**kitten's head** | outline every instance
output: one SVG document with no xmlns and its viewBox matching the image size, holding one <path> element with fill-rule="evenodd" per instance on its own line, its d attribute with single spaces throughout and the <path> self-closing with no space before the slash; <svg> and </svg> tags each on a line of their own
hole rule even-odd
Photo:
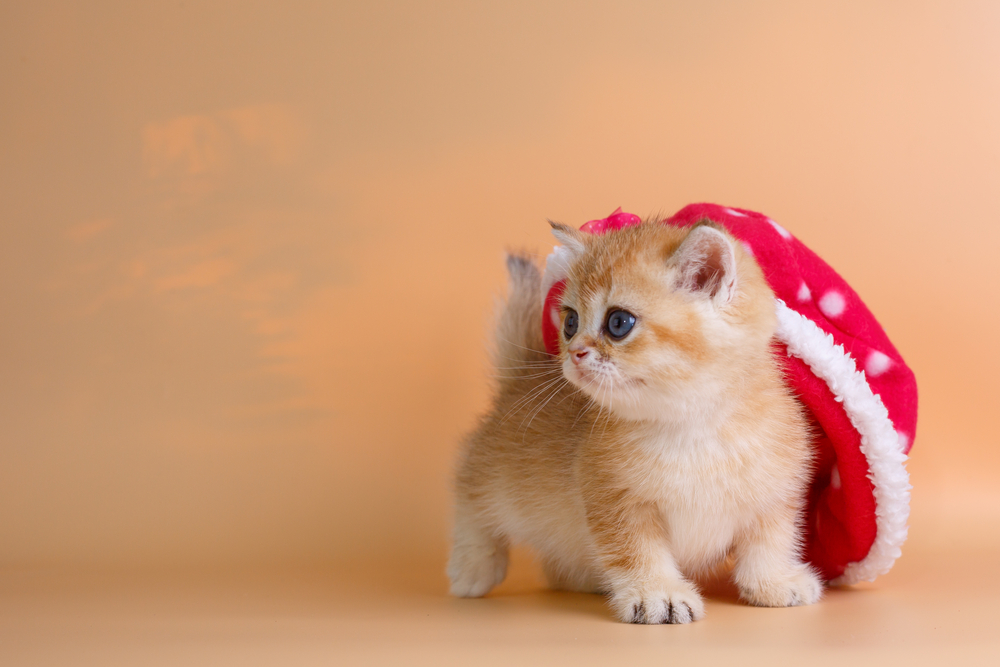
<svg viewBox="0 0 1000 667">
<path fill-rule="evenodd" d="M 562 299 L 560 349 L 564 376 L 596 402 L 620 417 L 631 419 L 659 419 L 671 405 L 685 405 L 728 389 L 740 373 L 753 372 L 754 364 L 767 363 L 770 341 L 776 326 L 773 295 L 754 259 L 724 229 L 708 222 L 684 228 L 649 221 L 596 236 L 553 223 L 553 232 L 573 256 Z"/>
</svg>

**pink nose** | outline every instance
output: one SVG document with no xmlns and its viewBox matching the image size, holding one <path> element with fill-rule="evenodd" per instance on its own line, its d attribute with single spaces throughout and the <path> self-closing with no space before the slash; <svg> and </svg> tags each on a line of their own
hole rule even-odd
<svg viewBox="0 0 1000 667">
<path fill-rule="evenodd" d="M 571 350 L 570 354 L 574 364 L 579 364 L 586 358 L 590 351 L 586 349 L 580 349 L 578 350 Z"/>
</svg>

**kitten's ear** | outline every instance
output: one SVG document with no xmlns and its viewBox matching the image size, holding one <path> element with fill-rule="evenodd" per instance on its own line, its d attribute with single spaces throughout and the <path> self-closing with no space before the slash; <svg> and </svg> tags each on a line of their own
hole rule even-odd
<svg viewBox="0 0 1000 667">
<path fill-rule="evenodd" d="M 670 259 L 669 264 L 677 268 L 676 287 L 709 297 L 716 306 L 724 306 L 731 301 L 736 292 L 737 278 L 735 251 L 732 240 L 723 232 L 710 225 L 697 225 L 690 233 Z"/>
<path fill-rule="evenodd" d="M 549 220 L 553 235 L 562 245 L 571 251 L 573 255 L 579 255 L 585 250 L 585 242 L 582 233 L 575 229 L 566 225 Z"/>
</svg>

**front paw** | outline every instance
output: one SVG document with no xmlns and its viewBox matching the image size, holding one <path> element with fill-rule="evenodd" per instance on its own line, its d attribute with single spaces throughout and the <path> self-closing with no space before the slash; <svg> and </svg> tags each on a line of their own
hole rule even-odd
<svg viewBox="0 0 1000 667">
<path fill-rule="evenodd" d="M 822 597 L 823 585 L 817 574 L 806 565 L 800 565 L 795 571 L 784 577 L 740 586 L 740 597 L 751 605 L 766 607 L 783 607 L 815 604 Z"/>
<path fill-rule="evenodd" d="M 508 560 L 507 549 L 478 546 L 454 547 L 447 569 L 447 573 L 451 581 L 450 594 L 459 597 L 482 597 L 505 578 Z"/>
<path fill-rule="evenodd" d="M 703 601 L 697 591 L 685 582 L 678 582 L 670 586 L 665 586 L 652 590 L 630 589 L 612 594 L 611 605 L 618 619 L 625 623 L 646 624 L 685 624 L 703 618 L 705 614 Z"/>
</svg>

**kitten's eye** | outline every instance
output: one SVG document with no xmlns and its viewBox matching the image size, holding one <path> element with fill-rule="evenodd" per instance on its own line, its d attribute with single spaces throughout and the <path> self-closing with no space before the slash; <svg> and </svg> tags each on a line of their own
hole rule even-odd
<svg viewBox="0 0 1000 667">
<path fill-rule="evenodd" d="M 628 312 L 623 310 L 613 310 L 608 316 L 606 326 L 607 330 L 612 337 L 616 339 L 620 339 L 626 336 L 632 329 L 636 321 L 635 316 Z"/>
<path fill-rule="evenodd" d="M 564 328 L 563 333 L 565 338 L 568 340 L 574 336 L 578 329 L 579 320 L 577 312 L 574 310 L 570 309 L 567 314 L 564 321 Z"/>
</svg>

